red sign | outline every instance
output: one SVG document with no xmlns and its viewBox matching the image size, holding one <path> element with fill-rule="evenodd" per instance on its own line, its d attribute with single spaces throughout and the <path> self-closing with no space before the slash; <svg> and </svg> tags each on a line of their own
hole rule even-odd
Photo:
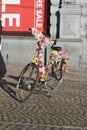
<svg viewBox="0 0 87 130">
<path fill-rule="evenodd" d="M 38 31 L 44 31 L 45 9 L 45 1 L 47 0 L 0 0 L 0 13 L 1 11 L 0 17 L 2 18 L 2 22 L 3 30 L 6 31 L 11 31 L 11 32 L 15 31 L 22 32 L 22 31 L 24 32 L 28 32 L 28 28 L 33 27 L 37 28 L 38 29 L 40 30 Z"/>
</svg>

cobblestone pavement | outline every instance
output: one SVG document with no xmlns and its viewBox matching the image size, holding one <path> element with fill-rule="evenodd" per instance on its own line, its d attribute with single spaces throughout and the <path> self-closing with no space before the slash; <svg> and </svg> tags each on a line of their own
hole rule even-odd
<svg viewBox="0 0 87 130">
<path fill-rule="evenodd" d="M 33 94 L 29 99 L 24 102 L 21 103 L 16 100 L 15 95 L 15 87 L 17 82 L 18 76 L 21 71 L 22 67 L 15 66 L 17 67 L 8 66 L 7 69 L 7 73 L 3 80 L 0 81 L 0 130 L 87 130 L 87 70 L 74 71 L 74 70 L 69 74 L 64 74 L 62 84 L 58 87 L 57 81 L 54 80 L 50 81 L 50 86 L 51 84 L 54 88 L 55 89 L 51 91 L 51 98 L 50 98 L 42 91 L 43 92 L 37 94 Z"/>
</svg>

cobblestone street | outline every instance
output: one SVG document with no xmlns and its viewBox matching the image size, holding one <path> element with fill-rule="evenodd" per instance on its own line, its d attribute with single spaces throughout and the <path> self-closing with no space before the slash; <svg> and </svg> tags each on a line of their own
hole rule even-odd
<svg viewBox="0 0 87 130">
<path fill-rule="evenodd" d="M 21 71 L 22 67 L 15 66 L 17 67 L 8 66 L 7 69 L 7 73 L 5 77 L 0 81 L 0 130 L 87 130 L 87 70 L 76 70 L 78 71 L 73 70 L 68 74 L 64 74 L 62 83 L 58 88 L 58 82 L 53 79 L 50 83 L 54 88 L 54 90 L 51 90 L 51 98 L 50 98 L 43 92 L 36 94 L 32 94 L 32 95 L 29 99 L 22 103 L 16 100 L 15 93 L 15 89 L 17 81 L 19 74 Z"/>
</svg>

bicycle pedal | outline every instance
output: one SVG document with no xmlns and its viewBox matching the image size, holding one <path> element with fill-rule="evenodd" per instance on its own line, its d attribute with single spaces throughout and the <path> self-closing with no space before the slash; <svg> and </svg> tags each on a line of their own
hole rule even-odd
<svg viewBox="0 0 87 130">
<path fill-rule="evenodd" d="M 41 90 L 45 92 L 48 92 L 46 88 L 42 87 L 41 86 Z"/>
<path fill-rule="evenodd" d="M 46 79 L 45 82 L 52 80 L 52 78 L 48 78 L 50 79 Z"/>
<path fill-rule="evenodd" d="M 54 90 L 54 88 L 52 87 L 48 87 L 52 90 Z"/>
<path fill-rule="evenodd" d="M 48 94 L 48 97 L 51 98 L 51 94 Z"/>
</svg>

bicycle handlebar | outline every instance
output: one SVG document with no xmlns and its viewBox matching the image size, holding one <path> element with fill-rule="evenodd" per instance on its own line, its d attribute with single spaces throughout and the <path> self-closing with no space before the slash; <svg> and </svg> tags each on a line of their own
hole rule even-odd
<svg viewBox="0 0 87 130">
<path fill-rule="evenodd" d="M 57 40 L 55 39 L 53 44 L 52 44 L 51 48 L 53 48 L 54 45 L 56 45 Z"/>
<path fill-rule="evenodd" d="M 50 41 L 53 41 L 54 42 L 51 47 L 52 48 L 55 44 L 56 46 L 57 39 L 56 41 L 55 37 L 51 37 L 50 39 L 49 37 Z M 40 32 L 46 37 L 47 37 L 46 33 L 44 32 Z M 32 28 L 27 29 L 32 32 Z"/>
</svg>

